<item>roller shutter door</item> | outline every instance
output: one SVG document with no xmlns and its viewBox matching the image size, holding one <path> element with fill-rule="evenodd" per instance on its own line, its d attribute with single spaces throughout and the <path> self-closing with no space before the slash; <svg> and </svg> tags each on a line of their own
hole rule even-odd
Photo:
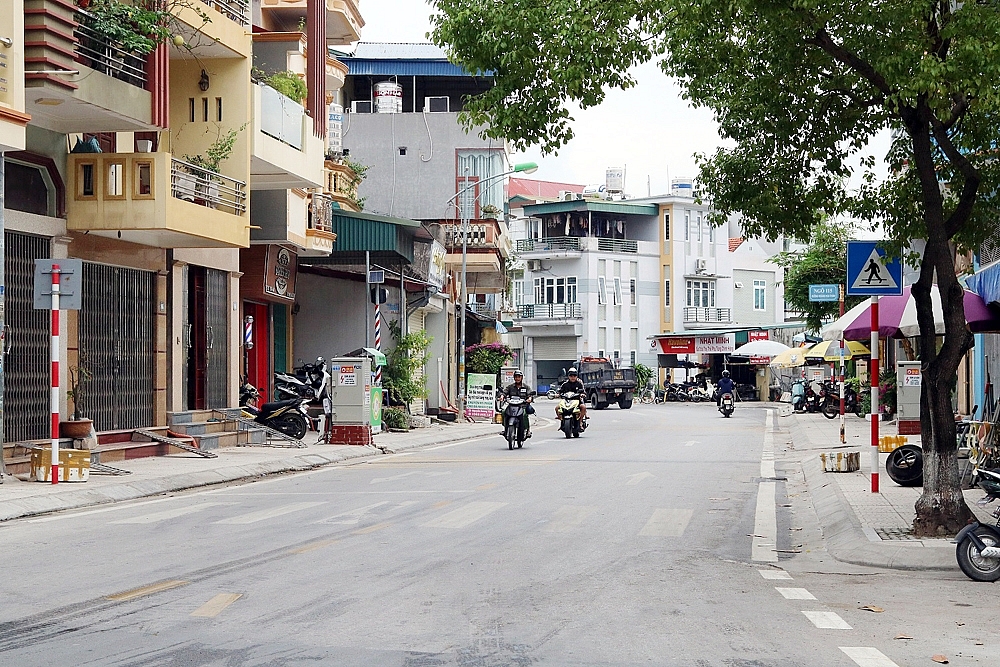
<svg viewBox="0 0 1000 667">
<path fill-rule="evenodd" d="M 549 337 L 541 338 L 536 336 L 533 340 L 533 357 L 536 361 L 555 360 L 563 360 L 576 359 L 577 355 L 577 338 L 574 336 L 566 337 Z"/>
</svg>

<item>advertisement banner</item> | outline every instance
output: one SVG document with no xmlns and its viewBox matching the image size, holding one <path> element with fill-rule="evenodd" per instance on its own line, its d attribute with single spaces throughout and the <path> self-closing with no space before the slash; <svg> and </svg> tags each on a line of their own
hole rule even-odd
<svg viewBox="0 0 1000 667">
<path fill-rule="evenodd" d="M 370 423 L 374 432 L 380 432 L 382 429 L 382 417 L 383 387 L 374 385 L 370 387 Z"/>
<path fill-rule="evenodd" d="M 663 354 L 687 354 L 695 352 L 695 338 L 663 338 L 658 340 Z"/>
<path fill-rule="evenodd" d="M 752 342 L 760 340 L 769 340 L 769 332 L 766 330 L 759 330 L 755 331 L 748 331 L 748 342 Z"/>
<path fill-rule="evenodd" d="M 663 354 L 720 354 L 731 353 L 736 349 L 735 334 L 722 334 L 717 335 L 686 337 L 673 337 L 658 339 Z"/>
<path fill-rule="evenodd" d="M 467 380 L 466 415 L 473 418 L 480 418 L 493 419 L 495 412 L 495 396 L 497 379 L 495 375 L 470 373 Z"/>
</svg>

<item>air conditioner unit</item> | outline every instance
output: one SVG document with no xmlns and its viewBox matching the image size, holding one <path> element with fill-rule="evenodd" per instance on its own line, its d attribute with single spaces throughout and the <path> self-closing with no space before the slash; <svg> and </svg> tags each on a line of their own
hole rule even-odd
<svg viewBox="0 0 1000 667">
<path fill-rule="evenodd" d="M 571 191 L 559 191 L 558 196 L 559 201 L 571 201 L 575 198 L 575 194 Z"/>
<path fill-rule="evenodd" d="M 527 269 L 530 271 L 537 271 L 541 269 L 541 260 L 527 260 Z"/>
<path fill-rule="evenodd" d="M 430 97 L 425 97 L 423 111 L 426 113 L 433 113 L 450 112 L 450 100 L 448 96 L 432 96 Z"/>
<path fill-rule="evenodd" d="M 696 272 L 703 272 L 707 270 L 707 259 L 696 259 Z"/>
<path fill-rule="evenodd" d="M 734 287 L 737 289 L 739 289 L 743 288 L 743 283 L 738 281 L 734 283 Z"/>
<path fill-rule="evenodd" d="M 351 102 L 351 113 L 373 113 L 373 101 L 365 101 L 357 100 Z"/>
</svg>

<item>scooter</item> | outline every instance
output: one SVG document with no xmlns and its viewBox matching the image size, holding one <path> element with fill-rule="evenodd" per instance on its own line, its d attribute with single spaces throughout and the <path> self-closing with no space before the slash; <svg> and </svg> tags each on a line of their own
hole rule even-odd
<svg viewBox="0 0 1000 667">
<path fill-rule="evenodd" d="M 294 375 L 276 372 L 274 378 L 274 385 L 275 397 L 281 400 L 290 400 L 298 398 L 303 398 L 308 401 L 314 400 L 316 394 L 314 389 L 299 378 Z"/>
<path fill-rule="evenodd" d="M 244 382 L 241 388 L 240 401 L 242 416 L 293 438 L 300 440 L 307 434 L 309 422 L 304 398 L 299 398 L 266 403 L 261 406 L 257 407 L 256 402 L 260 397 L 258 389 L 248 382 Z"/>
<path fill-rule="evenodd" d="M 992 516 L 997 519 L 996 527 L 975 522 L 968 525 L 959 532 L 954 541 L 957 545 L 956 556 L 960 568 L 969 578 L 976 581 L 989 582 L 1000 580 L 1000 506 L 993 511 Z M 976 504 L 984 506 L 1000 498 L 1000 470 L 979 469 L 975 473 L 976 483 L 988 494 Z"/>
<path fill-rule="evenodd" d="M 718 409 L 725 418 L 729 418 L 733 413 L 735 408 L 734 403 L 734 398 L 733 393 L 727 392 L 721 395 Z"/>
<path fill-rule="evenodd" d="M 837 386 L 833 385 L 827 391 L 827 400 L 823 408 L 823 415 L 829 419 L 834 419 L 839 415 L 840 409 L 840 401 L 839 390 Z M 845 386 L 844 391 L 844 405 L 845 413 L 853 413 L 860 417 L 865 417 L 862 412 L 861 403 L 858 399 L 857 392 L 849 386 Z"/>
<path fill-rule="evenodd" d="M 578 438 L 584 428 L 581 422 L 581 395 L 576 392 L 569 391 L 562 394 L 562 399 L 557 408 L 557 413 L 560 419 L 560 430 L 563 431 L 567 439 L 571 437 Z"/>
<path fill-rule="evenodd" d="M 813 413 L 820 411 L 820 398 L 817 392 L 814 390 L 811 384 L 805 387 L 804 405 L 806 412 Z"/>
<path fill-rule="evenodd" d="M 517 396 L 513 396 L 508 398 L 503 414 L 504 423 L 505 425 L 504 436 L 508 443 L 508 449 L 511 450 L 515 447 L 522 448 L 526 435 L 524 425 L 524 417 L 527 411 L 528 405 L 528 400 Z"/>
<path fill-rule="evenodd" d="M 791 389 L 791 403 L 794 412 L 805 412 L 805 393 L 806 393 L 804 380 L 799 380 L 794 382 Z"/>
</svg>

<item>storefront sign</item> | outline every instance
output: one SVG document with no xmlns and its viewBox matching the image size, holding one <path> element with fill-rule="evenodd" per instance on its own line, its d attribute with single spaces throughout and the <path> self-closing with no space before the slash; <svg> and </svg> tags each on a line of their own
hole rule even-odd
<svg viewBox="0 0 1000 667">
<path fill-rule="evenodd" d="M 921 368 L 906 368 L 904 378 L 903 385 L 909 387 L 921 387 Z"/>
<path fill-rule="evenodd" d="M 750 356 L 749 359 L 749 365 L 768 365 L 770 362 L 770 357 L 764 356 Z"/>
<path fill-rule="evenodd" d="M 495 397 L 497 377 L 493 375 L 469 373 L 467 383 L 466 414 L 471 417 L 478 417 L 492 419 L 495 413 Z"/>
<path fill-rule="evenodd" d="M 735 334 L 722 334 L 714 336 L 672 337 L 659 339 L 661 349 L 663 354 L 708 354 L 731 353 L 735 350 Z"/>
<path fill-rule="evenodd" d="M 769 340 L 769 332 L 766 330 L 759 330 L 755 331 L 748 331 L 748 342 L 752 342 L 760 340 Z"/>
<path fill-rule="evenodd" d="M 428 270 L 428 282 L 440 290 L 445 284 L 447 275 L 446 268 L 447 249 L 442 244 L 435 240 L 431 243 L 429 267 Z"/>
<path fill-rule="evenodd" d="M 264 292 L 268 295 L 293 301 L 295 297 L 296 255 L 287 249 L 276 245 L 268 245 L 264 273 Z"/>
</svg>

